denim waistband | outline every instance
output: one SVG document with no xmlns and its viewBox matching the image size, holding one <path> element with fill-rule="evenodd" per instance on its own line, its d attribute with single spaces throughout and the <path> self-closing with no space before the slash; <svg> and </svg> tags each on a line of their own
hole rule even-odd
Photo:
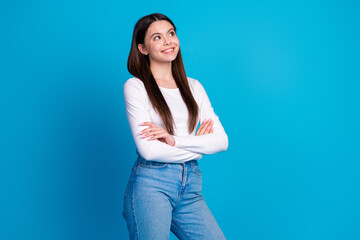
<svg viewBox="0 0 360 240">
<path fill-rule="evenodd" d="M 176 163 L 168 162 L 152 161 L 152 160 L 150 161 L 145 159 L 139 154 L 138 153 L 138 157 L 136 162 L 146 164 L 144 163 L 148 164 L 152 164 L 150 165 L 155 164 L 155 165 L 158 164 L 163 164 L 180 165 L 193 165 L 191 166 L 195 165 L 198 165 L 198 161 L 196 160 L 190 160 L 183 163 Z"/>
</svg>

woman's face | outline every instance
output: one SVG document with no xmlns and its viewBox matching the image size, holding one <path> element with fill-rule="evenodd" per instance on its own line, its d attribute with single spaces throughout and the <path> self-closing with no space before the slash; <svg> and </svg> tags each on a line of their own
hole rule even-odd
<svg viewBox="0 0 360 240">
<path fill-rule="evenodd" d="M 139 44 L 138 48 L 141 53 L 145 55 L 149 55 L 150 62 L 156 62 L 160 63 L 169 62 L 175 60 L 179 51 L 179 41 L 172 25 L 168 21 L 164 20 L 159 20 L 161 21 L 156 21 L 151 24 L 150 25 L 145 36 L 144 44 Z"/>
</svg>

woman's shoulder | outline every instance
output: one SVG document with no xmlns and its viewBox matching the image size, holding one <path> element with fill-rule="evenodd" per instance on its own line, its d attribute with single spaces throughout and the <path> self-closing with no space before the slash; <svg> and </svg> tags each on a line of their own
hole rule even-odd
<svg viewBox="0 0 360 240">
<path fill-rule="evenodd" d="M 199 80 L 195 79 L 196 78 L 187 77 L 190 87 L 194 89 L 196 92 L 200 91 L 198 90 L 203 88 L 203 87 Z"/>
<path fill-rule="evenodd" d="M 135 77 L 133 77 L 129 79 L 124 83 L 124 87 L 127 86 L 142 86 L 142 87 L 144 86 L 143 82 L 139 79 Z"/>
<path fill-rule="evenodd" d="M 135 90 L 140 91 L 146 91 L 145 88 L 144 84 L 140 79 L 136 77 L 131 77 L 133 78 L 129 78 L 124 84 L 124 91 L 131 91 Z M 199 91 L 199 89 L 203 88 L 202 84 L 196 79 L 191 77 L 187 77 L 188 82 L 191 89 L 192 88 L 195 92 Z"/>
<path fill-rule="evenodd" d="M 123 86 L 123 91 L 126 96 L 131 95 L 139 95 L 139 93 L 141 93 L 140 95 L 146 95 L 146 91 L 143 82 L 139 79 L 135 77 L 132 77 L 125 82 Z"/>
<path fill-rule="evenodd" d="M 194 88 L 200 87 L 198 86 L 202 84 L 200 83 L 199 80 L 196 79 L 191 77 L 187 77 L 189 85 L 192 87 L 196 87 Z"/>
<path fill-rule="evenodd" d="M 141 90 L 145 90 L 145 88 L 143 82 L 139 79 L 135 77 L 133 77 L 129 79 L 124 83 L 123 89 L 124 87 L 124 91 L 132 90 L 134 89 L 135 91 L 135 89 L 139 91 Z"/>
</svg>

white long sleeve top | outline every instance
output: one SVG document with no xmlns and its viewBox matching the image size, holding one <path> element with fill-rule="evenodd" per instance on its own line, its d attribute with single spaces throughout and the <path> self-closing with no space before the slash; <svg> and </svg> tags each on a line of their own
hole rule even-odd
<svg viewBox="0 0 360 240">
<path fill-rule="evenodd" d="M 228 146 L 228 138 L 218 116 L 214 112 L 207 94 L 201 83 L 197 80 L 187 77 L 191 91 L 199 107 L 199 121 L 202 122 L 210 118 L 214 121 L 213 126 L 213 133 L 195 136 L 196 128 L 190 135 L 188 131 L 188 110 L 182 98 L 178 88 L 174 89 L 159 87 L 170 109 L 174 122 L 174 133 L 175 145 L 171 146 L 158 140 L 147 140 L 148 138 L 141 138 L 138 132 L 149 127 L 139 125 L 144 122 L 151 122 L 166 129 L 164 124 L 159 114 L 153 108 L 143 83 L 140 79 L 134 77 L 129 79 L 125 82 L 123 90 L 127 117 L 130 127 L 137 149 L 137 153 L 141 155 L 144 159 L 161 162 L 181 163 L 192 160 L 198 160 L 202 158 L 204 154 L 212 154 L 227 150 Z"/>
</svg>

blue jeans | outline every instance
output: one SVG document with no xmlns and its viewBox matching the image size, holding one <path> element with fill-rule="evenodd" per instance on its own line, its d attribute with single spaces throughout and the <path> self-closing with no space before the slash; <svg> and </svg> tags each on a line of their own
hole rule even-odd
<svg viewBox="0 0 360 240">
<path fill-rule="evenodd" d="M 145 160 L 139 155 L 133 166 L 128 184 L 125 191 L 123 215 L 127 223 L 127 227 L 129 231 L 130 239 L 153 240 L 169 240 L 170 230 L 181 240 L 221 240 L 225 239 L 224 235 L 206 204 L 201 194 L 202 186 L 202 180 L 201 171 L 196 160 L 189 161 L 183 164 L 177 163 L 165 163 Z"/>
</svg>

